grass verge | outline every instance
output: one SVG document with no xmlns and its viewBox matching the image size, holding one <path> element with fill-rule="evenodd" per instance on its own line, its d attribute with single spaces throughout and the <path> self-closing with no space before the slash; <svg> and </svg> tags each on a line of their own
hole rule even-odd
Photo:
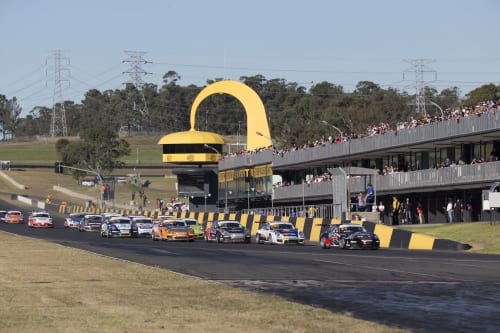
<svg viewBox="0 0 500 333">
<path fill-rule="evenodd" d="M 86 200 L 69 198 L 61 193 L 53 191 L 53 186 L 57 185 L 76 192 L 97 198 L 99 195 L 99 187 L 87 187 L 79 185 L 75 179 L 69 174 L 57 174 L 51 169 L 35 169 L 27 168 L 25 169 L 13 169 L 10 171 L 5 171 L 6 174 L 19 183 L 26 186 L 27 190 L 22 191 L 6 185 L 5 187 L 0 183 L 4 192 L 8 190 L 18 194 L 25 194 L 37 198 L 44 198 L 51 192 L 53 196 L 53 202 L 58 204 L 63 200 L 74 202 L 83 206 Z M 149 175 L 141 180 L 149 180 L 151 183 L 144 191 L 150 202 L 146 205 L 146 209 L 153 209 L 155 198 L 163 199 L 167 202 L 171 198 L 176 196 L 176 178 L 165 170 L 160 170 L 161 172 L 156 171 L 153 175 Z M 121 184 L 115 183 L 115 195 L 114 202 L 123 205 L 129 205 L 131 198 L 131 192 L 138 191 L 139 187 L 131 183 Z M 140 199 L 136 194 L 136 202 Z M 126 170 L 123 174 L 129 174 Z"/>
<path fill-rule="evenodd" d="M 43 241 L 0 232 L 0 309 L 0 331 L 20 333 L 27 332 L 51 333 L 94 332 L 215 332 L 219 333 L 240 332 L 344 332 L 347 326 L 350 331 L 371 333 L 380 332 L 407 332 L 401 330 L 341 315 L 322 309 L 287 301 L 282 298 L 258 294 L 193 278 L 156 268 L 109 258 Z"/>
<path fill-rule="evenodd" d="M 495 225 L 492 225 L 488 222 L 473 222 L 469 223 L 458 223 L 421 227 L 423 226 L 401 226 L 397 228 L 428 235 L 438 238 L 454 240 L 461 243 L 468 244 L 472 246 L 471 252 L 494 254 L 500 254 L 500 242 L 498 241 L 500 238 L 500 222 Z"/>
</svg>

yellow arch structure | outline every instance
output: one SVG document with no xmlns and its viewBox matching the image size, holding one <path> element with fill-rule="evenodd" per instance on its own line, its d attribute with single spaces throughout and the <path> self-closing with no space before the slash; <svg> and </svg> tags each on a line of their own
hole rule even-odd
<svg viewBox="0 0 500 333">
<path fill-rule="evenodd" d="M 191 110 L 190 119 L 191 131 L 195 131 L 195 118 L 197 110 L 202 101 L 209 96 L 218 93 L 225 93 L 231 95 L 240 101 L 246 111 L 247 119 L 247 150 L 254 150 L 258 148 L 267 147 L 273 144 L 271 137 L 264 106 L 260 98 L 255 91 L 248 86 L 240 82 L 228 80 L 224 80 L 212 84 L 204 88 L 197 96 L 193 103 Z"/>
</svg>

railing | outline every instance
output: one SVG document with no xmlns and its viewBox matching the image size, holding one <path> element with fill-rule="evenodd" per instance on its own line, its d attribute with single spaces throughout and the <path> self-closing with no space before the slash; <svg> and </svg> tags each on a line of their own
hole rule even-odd
<svg viewBox="0 0 500 333">
<path fill-rule="evenodd" d="M 457 165 L 452 167 L 395 173 L 387 175 L 376 176 L 375 182 L 377 195 L 383 195 L 437 188 L 436 187 L 438 183 L 441 188 L 483 184 L 487 188 L 492 182 L 500 180 L 500 161 L 468 165 Z M 300 184 L 276 188 L 274 191 L 274 201 L 291 200 L 297 201 L 322 198 L 323 199 L 334 198 L 333 187 L 331 181 L 324 181 L 319 183 L 305 184 Z M 361 192 L 365 192 L 366 180 L 362 177 L 352 177 L 348 180 L 351 193 Z"/>
<path fill-rule="evenodd" d="M 456 138 L 464 138 L 468 136 L 500 131 L 500 113 L 493 114 L 485 114 L 479 117 L 476 116 L 472 117 L 462 118 L 458 121 L 452 120 L 428 124 L 424 126 L 405 129 L 398 131 L 389 132 L 383 135 L 378 135 L 356 139 L 341 143 L 337 143 L 303 149 L 286 153 L 281 156 L 275 156 L 272 161 L 274 169 L 310 162 L 325 160 L 328 158 L 350 159 L 362 156 L 367 153 L 381 152 L 382 153 L 388 149 L 411 146 L 425 143 L 429 143 Z"/>
<path fill-rule="evenodd" d="M 466 117 L 456 120 L 451 120 L 433 123 L 418 127 L 389 132 L 383 135 L 378 135 L 356 139 L 341 143 L 327 143 L 323 145 L 275 155 L 272 151 L 264 151 L 257 153 L 249 153 L 236 157 L 230 157 L 219 162 L 219 171 L 269 163 L 273 162 L 273 168 L 277 169 L 313 161 L 320 161 L 337 157 L 345 159 L 360 157 L 367 153 L 382 152 L 388 149 L 400 147 L 408 147 L 413 145 L 457 138 L 463 138 L 468 136 L 500 131 L 500 112 L 478 116 Z"/>
</svg>

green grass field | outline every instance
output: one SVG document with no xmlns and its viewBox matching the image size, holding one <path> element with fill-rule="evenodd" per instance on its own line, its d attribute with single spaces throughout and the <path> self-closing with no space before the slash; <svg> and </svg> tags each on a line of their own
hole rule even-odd
<svg viewBox="0 0 500 333">
<path fill-rule="evenodd" d="M 41 138 L 35 141 L 19 142 L 0 142 L 0 159 L 10 161 L 14 164 L 35 165 L 52 165 L 61 158 L 59 158 L 55 149 L 55 142 L 60 138 Z M 130 156 L 126 156 L 121 160 L 131 167 L 138 165 L 158 165 L 159 168 L 163 165 L 162 158 L 162 146 L 157 144 L 161 136 L 140 136 L 136 137 L 129 137 L 125 138 L 130 145 L 131 151 Z M 70 140 L 76 140 L 76 138 L 67 138 Z"/>
</svg>

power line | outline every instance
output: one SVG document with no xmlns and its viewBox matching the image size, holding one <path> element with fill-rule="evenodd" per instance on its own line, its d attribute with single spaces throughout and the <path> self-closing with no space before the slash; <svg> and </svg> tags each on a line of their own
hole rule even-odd
<svg viewBox="0 0 500 333">
<path fill-rule="evenodd" d="M 142 57 L 147 53 L 142 51 L 123 51 L 130 57 L 122 62 L 126 63 L 130 63 L 130 67 L 129 71 L 122 72 L 130 75 L 131 81 L 139 92 L 141 96 L 143 104 L 143 108 L 137 108 L 136 104 L 134 101 L 133 110 L 138 111 L 142 116 L 148 123 L 150 126 L 150 120 L 147 103 L 143 92 L 143 88 L 146 83 L 142 78 L 143 75 L 153 74 L 145 71 L 142 67 L 142 65 L 152 63 L 147 61 Z M 136 118 L 135 120 L 136 126 L 140 127 L 141 121 Z"/>
<path fill-rule="evenodd" d="M 403 60 L 409 63 L 414 67 L 408 69 L 403 72 L 403 81 L 405 72 L 415 72 L 416 103 L 416 110 L 419 114 L 421 112 L 425 114 L 425 92 L 424 90 L 427 82 L 424 79 L 425 73 L 434 73 L 434 82 L 437 78 L 437 71 L 433 70 L 426 66 L 427 64 L 435 61 L 436 60 L 424 59 L 414 59 L 410 60 Z"/>
<path fill-rule="evenodd" d="M 63 62 L 69 65 L 69 58 L 62 56 L 61 50 L 53 50 L 51 56 L 51 60 L 53 60 L 53 68 L 52 66 L 54 84 L 53 97 L 53 107 L 51 121 L 51 128 L 50 133 L 52 137 L 59 136 L 57 135 L 67 136 L 67 130 L 65 110 L 63 95 L 63 82 L 67 82 L 69 87 L 69 69 L 63 66 Z"/>
</svg>

